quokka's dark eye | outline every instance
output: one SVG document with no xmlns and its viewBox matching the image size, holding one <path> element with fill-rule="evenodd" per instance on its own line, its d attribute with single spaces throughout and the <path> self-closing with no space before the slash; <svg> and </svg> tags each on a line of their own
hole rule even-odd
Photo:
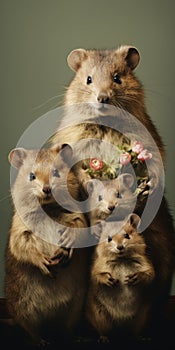
<svg viewBox="0 0 175 350">
<path fill-rule="evenodd" d="M 122 198 L 122 196 L 120 192 L 117 193 L 117 198 Z"/>
<path fill-rule="evenodd" d="M 124 236 L 124 238 L 129 239 L 130 239 L 130 237 L 128 233 L 125 233 Z"/>
<path fill-rule="evenodd" d="M 56 177 L 60 177 L 59 173 L 57 169 L 54 169 L 53 172 L 53 176 Z"/>
<path fill-rule="evenodd" d="M 36 177 L 34 173 L 32 171 L 29 175 L 29 180 L 32 181 L 36 179 Z"/>
<path fill-rule="evenodd" d="M 89 76 L 87 78 L 87 83 L 88 85 L 92 83 L 92 78 L 93 77 Z"/>
<path fill-rule="evenodd" d="M 102 195 L 99 195 L 98 200 L 101 201 L 102 201 L 103 197 L 102 199 Z"/>
<path fill-rule="evenodd" d="M 113 81 L 118 84 L 121 84 L 121 80 L 118 74 L 115 74 L 113 77 Z"/>
<path fill-rule="evenodd" d="M 112 238 L 109 234 L 108 236 L 108 242 L 111 242 L 112 240 Z"/>
</svg>

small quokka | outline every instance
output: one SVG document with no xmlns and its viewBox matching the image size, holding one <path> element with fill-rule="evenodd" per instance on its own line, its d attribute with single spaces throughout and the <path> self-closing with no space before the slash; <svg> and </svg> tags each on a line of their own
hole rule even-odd
<svg viewBox="0 0 175 350">
<path fill-rule="evenodd" d="M 18 148 L 11 151 L 9 155 L 9 160 L 13 167 L 17 168 L 18 172 L 12 188 L 12 196 L 14 203 L 14 213 L 5 255 L 6 263 L 5 292 L 8 309 L 14 321 L 27 331 L 34 341 L 38 342 L 47 341 L 59 341 L 63 338 L 69 340 L 74 334 L 74 330 L 81 319 L 82 309 L 85 293 L 87 286 L 86 276 L 88 252 L 86 248 L 68 248 L 64 242 L 72 241 L 72 235 L 81 229 L 86 228 L 87 224 L 83 213 L 70 211 L 60 206 L 54 198 L 64 197 L 65 191 L 65 179 L 67 174 L 67 186 L 71 195 L 75 199 L 79 199 L 79 187 L 76 179 L 72 172 L 68 172 L 68 167 L 66 160 L 71 149 L 63 146 L 58 146 L 51 149 L 29 150 Z"/>
<path fill-rule="evenodd" d="M 147 254 L 147 248 L 143 236 L 136 231 L 140 220 L 137 214 L 132 213 L 122 226 L 121 222 L 113 221 L 109 222 L 101 221 L 101 238 L 93 253 L 92 260 L 86 307 L 86 317 L 92 329 L 96 334 L 100 341 L 108 341 L 119 340 L 121 335 L 123 340 L 129 335 L 136 336 L 140 334 L 146 325 L 149 318 L 150 309 L 154 299 L 152 293 L 154 289 L 155 271 L 152 263 Z"/>
<path fill-rule="evenodd" d="M 114 218 L 121 219 L 125 218 L 128 214 L 132 212 L 135 206 L 136 198 L 134 191 L 135 188 L 134 183 L 134 177 L 130 174 L 121 174 L 114 179 L 109 179 L 104 181 L 97 179 L 92 179 L 86 182 L 86 190 L 89 196 L 88 201 L 90 227 L 94 225 L 100 221 L 109 218 Z"/>
</svg>

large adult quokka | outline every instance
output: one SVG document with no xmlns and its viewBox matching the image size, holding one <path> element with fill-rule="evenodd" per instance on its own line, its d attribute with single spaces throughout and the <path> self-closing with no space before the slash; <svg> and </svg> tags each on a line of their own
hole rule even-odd
<svg viewBox="0 0 175 350">
<path fill-rule="evenodd" d="M 163 172 L 162 167 L 165 163 L 165 148 L 162 138 L 147 111 L 145 103 L 144 88 L 134 72 L 140 60 L 140 55 L 136 47 L 128 46 L 122 46 L 118 48 L 110 50 L 95 50 L 75 49 L 68 56 L 68 65 L 76 73 L 66 91 L 64 101 L 64 111 L 62 120 L 51 141 L 54 144 L 58 142 L 71 142 L 76 149 L 77 161 L 79 161 L 79 166 L 77 170 L 77 174 L 81 172 L 80 180 L 86 170 L 82 165 L 83 159 L 94 156 L 104 160 L 106 154 L 103 145 L 104 142 L 122 149 L 126 144 L 130 145 L 133 140 L 143 142 L 144 146 L 152 155 L 152 159 L 149 160 L 149 175 L 142 193 L 138 198 L 135 212 L 141 216 L 143 211 L 144 206 L 149 196 L 154 196 L 155 191 L 159 188 L 162 190 L 163 186 L 162 179 Z M 154 267 L 157 284 L 157 299 L 154 305 L 155 317 L 156 323 L 161 319 L 160 315 L 164 309 L 165 304 L 169 295 L 175 266 L 175 235 L 171 211 L 167 202 L 163 188 L 163 192 L 161 203 L 155 204 L 156 210 L 155 214 L 153 218 L 146 229 L 148 233 L 145 237 L 146 244 L 149 249 L 150 258 Z"/>
</svg>

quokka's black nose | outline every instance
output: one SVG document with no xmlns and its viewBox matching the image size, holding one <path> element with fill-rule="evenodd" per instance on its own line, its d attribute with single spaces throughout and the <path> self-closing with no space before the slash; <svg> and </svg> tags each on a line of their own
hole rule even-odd
<svg viewBox="0 0 175 350">
<path fill-rule="evenodd" d="M 101 103 L 109 103 L 109 99 L 110 100 L 108 95 L 105 93 L 100 93 L 97 98 L 98 102 Z"/>
<path fill-rule="evenodd" d="M 50 186 L 44 186 L 42 191 L 46 194 L 47 194 L 47 195 L 51 193 L 51 189 Z"/>
<path fill-rule="evenodd" d="M 115 208 L 115 206 L 109 206 L 108 209 L 112 212 Z"/>
<path fill-rule="evenodd" d="M 117 249 L 120 251 L 122 251 L 124 248 L 124 246 L 122 245 L 117 245 Z"/>
</svg>

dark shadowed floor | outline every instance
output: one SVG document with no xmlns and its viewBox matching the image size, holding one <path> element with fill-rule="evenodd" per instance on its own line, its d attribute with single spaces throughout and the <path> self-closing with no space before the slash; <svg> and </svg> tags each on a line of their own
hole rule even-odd
<svg viewBox="0 0 175 350">
<path fill-rule="evenodd" d="M 144 336 L 140 336 L 137 340 L 126 339 L 122 338 L 116 340 L 115 343 L 99 343 L 96 338 L 91 338 L 84 336 L 77 337 L 72 343 L 63 343 L 61 340 L 60 343 L 54 344 L 54 343 L 38 345 L 39 346 L 34 345 L 29 338 L 19 326 L 15 326 L 3 321 L 0 322 L 0 328 L 1 350 L 6 350 L 12 348 L 12 347 L 18 350 L 50 350 L 63 349 L 63 347 L 68 347 L 72 349 L 91 349 L 89 350 L 98 349 L 115 349 L 117 350 L 122 348 L 125 350 L 127 349 L 132 350 L 149 350 L 147 349 L 153 350 L 164 349 L 166 350 L 171 349 L 175 349 L 175 320 L 172 322 L 167 322 L 166 327 L 160 334 L 157 338 L 152 337 L 148 335 Z"/>
<path fill-rule="evenodd" d="M 19 350 L 56 350 L 65 348 L 74 349 L 103 350 L 107 349 L 118 350 L 162 350 L 168 350 L 170 349 L 175 350 L 175 298 L 173 297 L 169 300 L 167 312 L 164 323 L 161 328 L 157 327 L 157 329 L 152 329 L 150 333 L 142 335 L 135 340 L 127 338 L 125 335 L 116 339 L 115 342 L 99 343 L 97 338 L 93 336 L 89 337 L 87 334 L 79 335 L 71 342 L 61 340 L 56 343 L 52 342 L 38 345 L 34 345 L 29 337 L 19 326 L 15 325 L 6 312 L 4 305 L 4 301 L 1 300 L 0 307 L 0 337 L 1 343 L 0 350 L 6 350 L 12 348 Z"/>
</svg>

